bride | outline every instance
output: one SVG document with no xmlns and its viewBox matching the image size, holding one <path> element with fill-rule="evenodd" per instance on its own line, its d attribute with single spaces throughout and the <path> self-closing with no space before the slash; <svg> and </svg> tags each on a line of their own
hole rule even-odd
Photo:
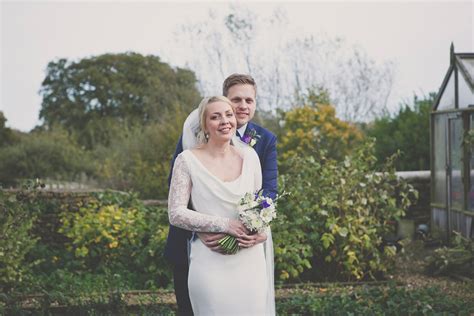
<svg viewBox="0 0 474 316">
<path fill-rule="evenodd" d="M 192 112 L 186 121 L 183 130 L 183 145 L 185 149 L 176 159 L 173 170 L 168 202 L 169 219 L 171 224 L 195 232 L 217 232 L 229 234 L 237 238 L 240 249 L 235 255 L 226 255 L 211 250 L 197 238 L 190 241 L 188 249 L 190 263 L 188 284 L 191 303 L 195 315 L 274 315 L 273 250 L 271 232 L 267 230 L 265 243 L 256 243 L 256 238 L 249 236 L 249 232 L 238 219 L 236 207 L 239 200 L 247 192 L 255 192 L 262 187 L 262 179 L 259 158 L 254 150 L 234 137 L 236 130 L 236 120 L 230 101 L 225 97 L 218 96 L 204 99 L 196 110 Z M 187 209 L 190 201 L 194 210 Z"/>
</svg>

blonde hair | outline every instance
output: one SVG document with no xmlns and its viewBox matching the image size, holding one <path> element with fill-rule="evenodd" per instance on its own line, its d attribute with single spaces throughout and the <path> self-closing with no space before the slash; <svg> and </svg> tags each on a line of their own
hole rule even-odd
<svg viewBox="0 0 474 316">
<path fill-rule="evenodd" d="M 232 104 L 231 102 L 227 97 L 223 96 L 213 96 L 211 97 L 207 97 L 203 99 L 200 103 L 198 107 L 198 114 L 200 126 L 199 130 L 196 136 L 197 138 L 198 143 L 201 144 L 207 143 L 208 139 L 207 139 L 205 131 L 206 127 L 206 114 L 207 106 L 212 103 L 219 102 L 224 102 L 230 105 L 231 109 L 233 110 Z"/>
</svg>

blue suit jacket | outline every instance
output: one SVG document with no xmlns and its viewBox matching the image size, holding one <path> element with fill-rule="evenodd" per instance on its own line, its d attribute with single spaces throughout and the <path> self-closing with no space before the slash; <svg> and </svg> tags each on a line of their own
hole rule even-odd
<svg viewBox="0 0 474 316">
<path fill-rule="evenodd" d="M 263 194 L 274 199 L 277 193 L 277 164 L 276 141 L 276 136 L 268 130 L 254 123 L 248 122 L 245 134 L 253 130 L 260 136 L 257 142 L 253 147 L 256 151 L 260 160 L 262 172 L 262 182 Z M 191 237 L 192 232 L 170 225 L 169 232 L 165 249 L 165 257 L 174 264 L 178 264 L 187 262 L 187 240 Z M 176 157 L 183 151 L 182 143 L 182 139 L 180 136 L 171 164 L 171 169 L 167 184 L 171 183 L 172 171 Z"/>
</svg>

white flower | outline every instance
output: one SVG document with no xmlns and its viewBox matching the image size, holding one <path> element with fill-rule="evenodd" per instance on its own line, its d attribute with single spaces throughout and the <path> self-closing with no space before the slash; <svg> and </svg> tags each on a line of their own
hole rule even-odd
<svg viewBox="0 0 474 316">
<path fill-rule="evenodd" d="M 260 215 L 263 221 L 267 224 L 271 222 L 276 216 L 276 214 L 275 209 L 271 206 L 272 207 L 264 208 L 262 211 Z"/>
<path fill-rule="evenodd" d="M 241 204 L 248 204 L 248 203 L 253 201 L 254 199 L 253 200 L 253 195 L 250 193 L 246 193 L 241 201 Z"/>
<path fill-rule="evenodd" d="M 276 216 L 276 211 L 275 207 L 274 202 L 271 198 L 262 196 L 261 192 L 253 194 L 247 193 L 242 197 L 237 206 L 237 210 L 241 221 L 249 230 L 254 231 L 260 232 L 264 230 Z"/>
<path fill-rule="evenodd" d="M 252 219 L 251 223 L 251 227 L 255 230 L 261 230 L 261 229 L 263 225 L 263 224 L 262 220 L 258 217 L 257 217 L 253 219 Z"/>
</svg>

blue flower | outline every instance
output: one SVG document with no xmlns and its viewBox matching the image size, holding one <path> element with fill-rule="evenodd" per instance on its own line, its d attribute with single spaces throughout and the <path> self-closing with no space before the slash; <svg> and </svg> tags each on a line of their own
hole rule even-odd
<svg viewBox="0 0 474 316">
<path fill-rule="evenodd" d="M 261 205 L 263 208 L 267 208 L 271 206 L 271 203 L 268 202 L 267 199 L 264 199 L 261 204 Z"/>
</svg>

